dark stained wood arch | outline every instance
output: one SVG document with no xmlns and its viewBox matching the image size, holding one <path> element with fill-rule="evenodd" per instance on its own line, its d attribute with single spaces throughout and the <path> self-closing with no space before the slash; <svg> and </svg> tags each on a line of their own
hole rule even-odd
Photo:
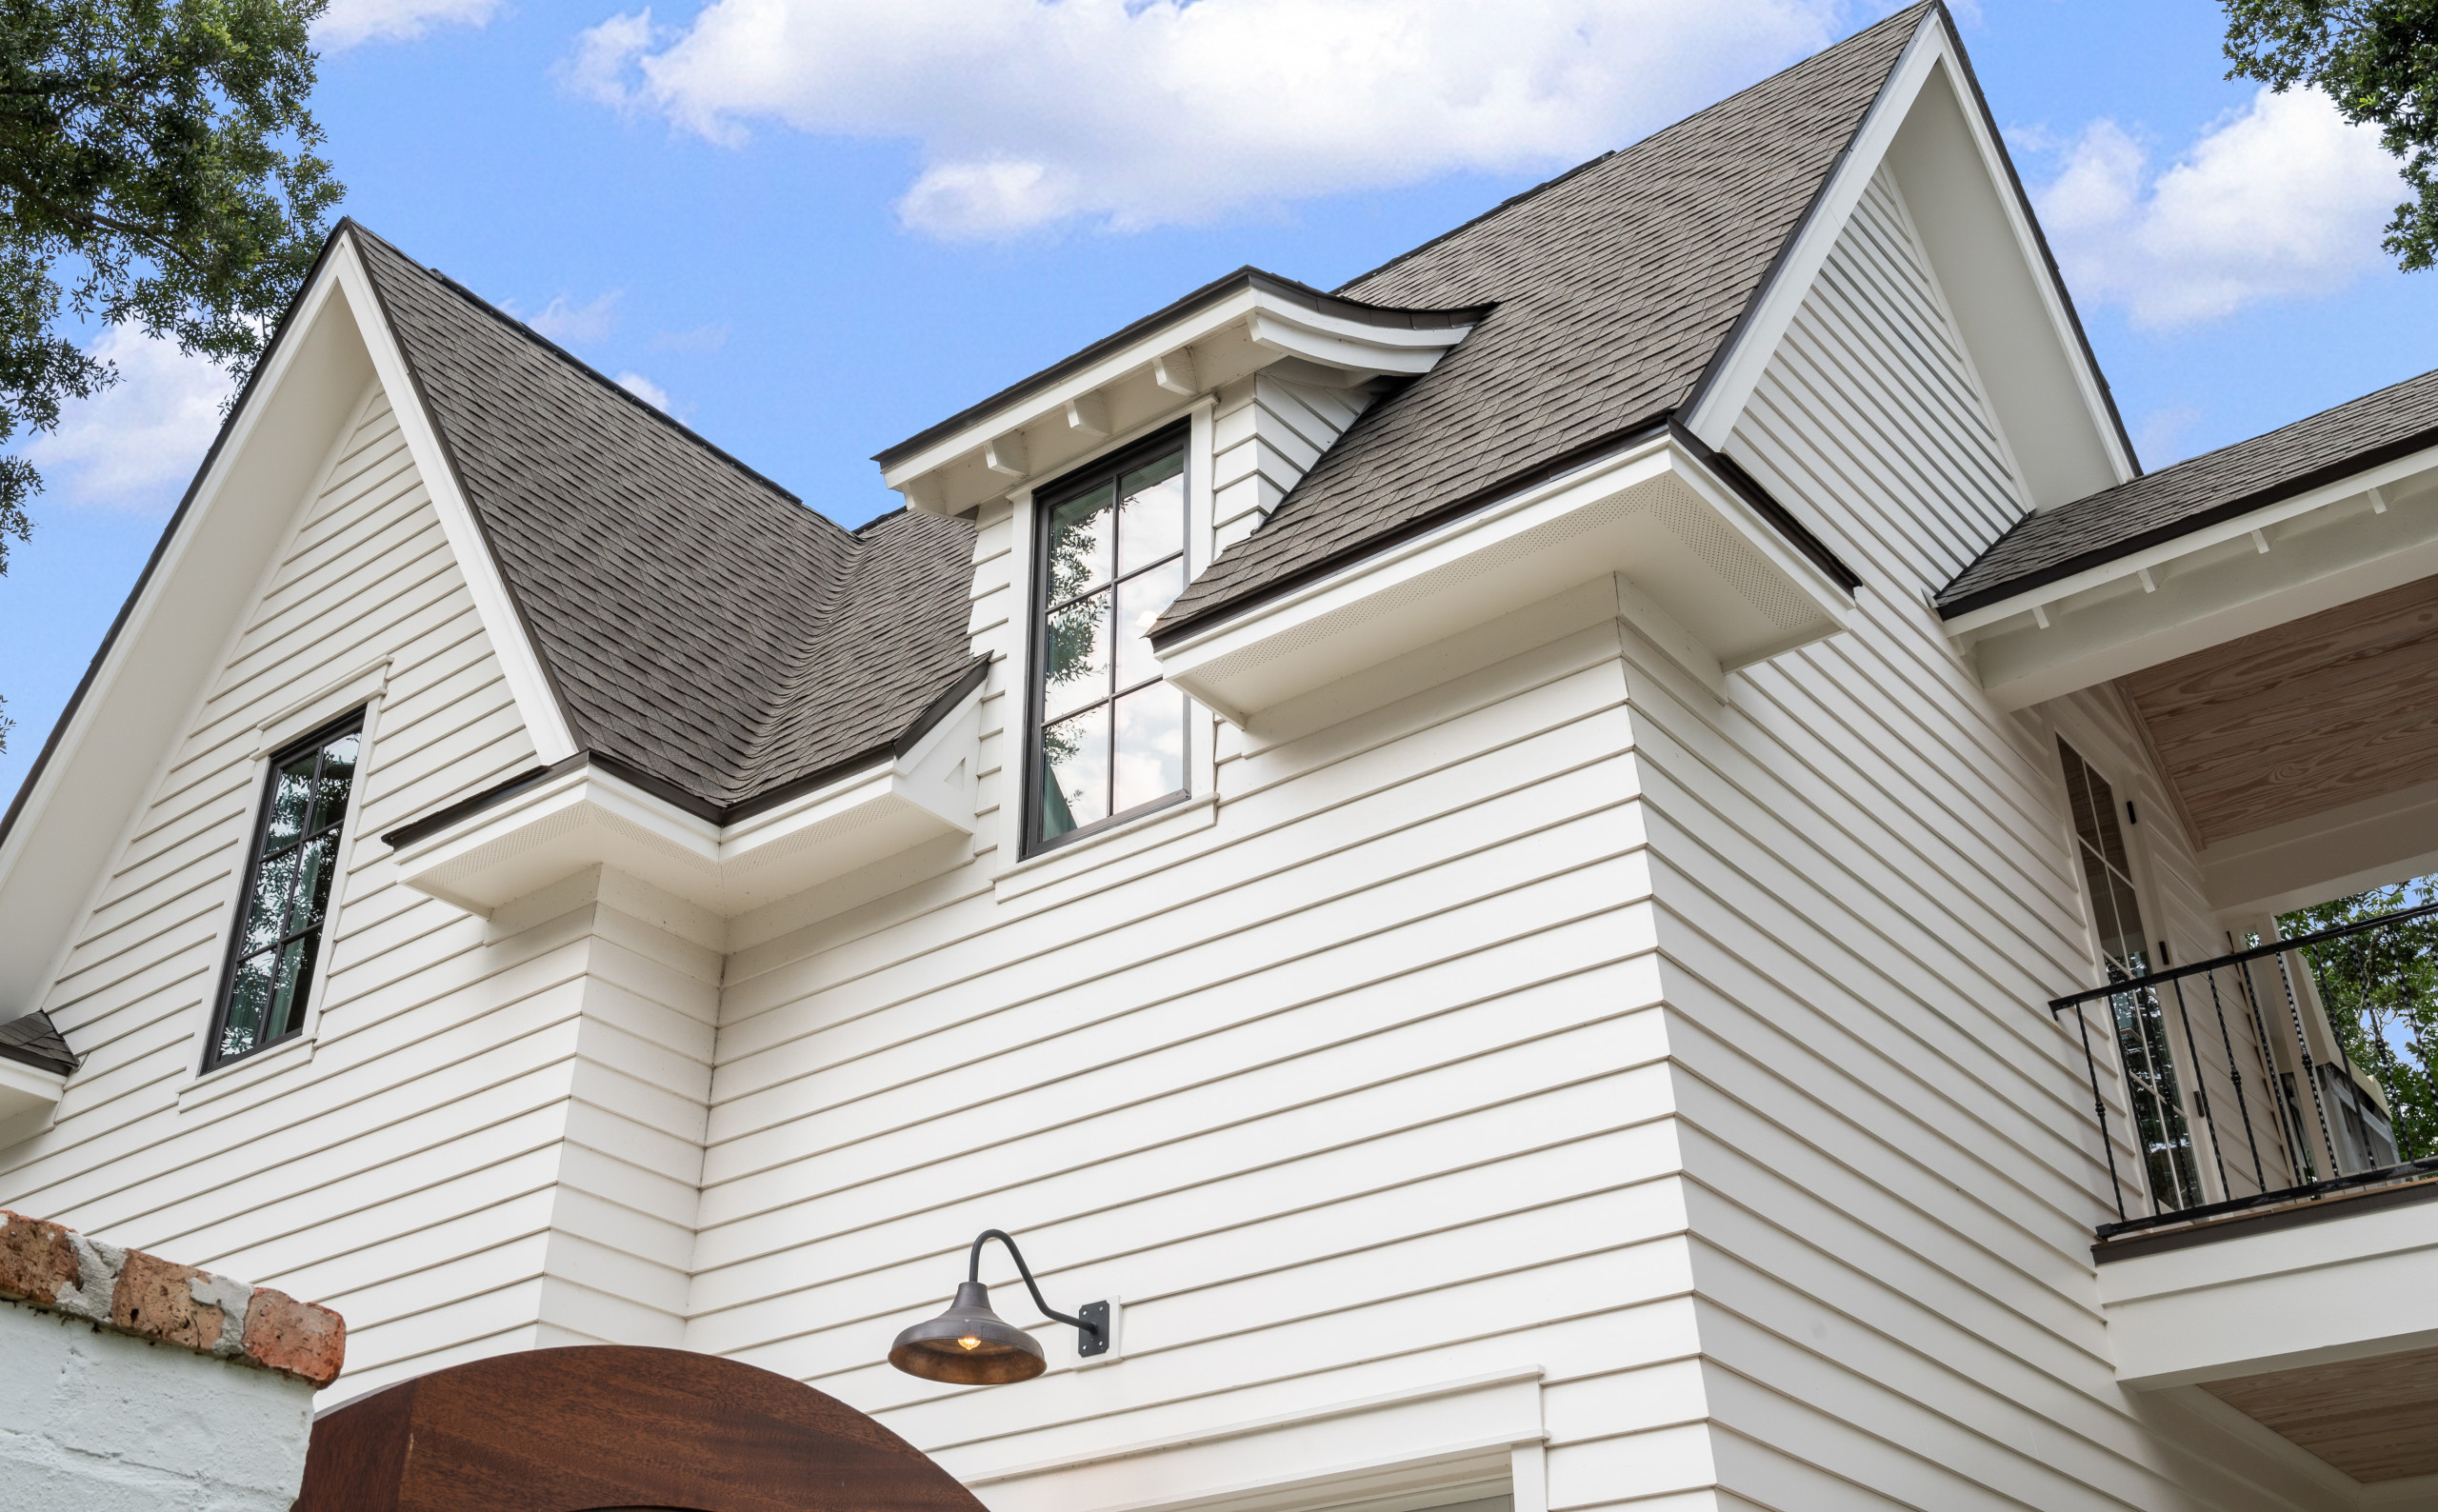
<svg viewBox="0 0 2438 1512">
<path fill-rule="evenodd" d="M 982 1512 L 982 1503 L 922 1453 L 860 1411 L 786 1377 L 723 1358 L 677 1350 L 603 1345 L 527 1350 L 446 1368 L 349 1403 L 316 1417 L 297 1512 Z"/>
</svg>

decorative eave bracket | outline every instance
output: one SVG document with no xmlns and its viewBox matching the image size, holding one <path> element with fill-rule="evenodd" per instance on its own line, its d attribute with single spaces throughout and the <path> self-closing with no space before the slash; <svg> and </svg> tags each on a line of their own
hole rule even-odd
<svg viewBox="0 0 2438 1512">
<path fill-rule="evenodd" d="M 957 516 L 1063 468 L 1101 446 L 1175 412 L 1180 403 L 1273 368 L 1298 382 L 1350 389 L 1383 377 L 1412 377 L 1428 371 L 1469 332 L 1481 312 L 1387 311 L 1315 294 L 1265 275 L 1247 274 L 1214 298 L 1189 298 L 1173 315 L 1153 320 L 881 456 L 885 482 L 920 512 Z"/>
</svg>

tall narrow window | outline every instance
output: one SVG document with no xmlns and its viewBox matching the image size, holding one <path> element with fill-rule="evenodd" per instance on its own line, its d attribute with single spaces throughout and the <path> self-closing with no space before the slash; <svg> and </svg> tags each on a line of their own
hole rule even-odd
<svg viewBox="0 0 2438 1512">
<path fill-rule="evenodd" d="M 1035 657 L 1029 845 L 1038 847 L 1087 831 L 1178 795 L 1185 789 L 1186 697 L 1163 683 L 1147 637 L 1150 625 L 1185 587 L 1187 514 L 1184 433 L 1174 432 L 1069 476 L 1038 499 L 1041 547 L 1035 576 Z"/>
<path fill-rule="evenodd" d="M 2161 1207 L 2185 1208 L 2203 1200 L 2162 1005 L 2154 989 L 2143 988 L 2110 998 L 2137 1141 L 2144 1151 L 2154 1199 Z M 2135 977 L 2148 971 L 2148 950 L 2111 786 L 2061 739 L 2059 744 L 2081 859 L 2106 969 L 2111 982 Z"/>
<path fill-rule="evenodd" d="M 273 760 L 252 850 L 229 968 L 213 1027 L 208 1065 L 224 1064 L 292 1036 L 302 1028 L 320 946 L 361 740 L 362 716 L 360 711 L 283 751 Z"/>
</svg>

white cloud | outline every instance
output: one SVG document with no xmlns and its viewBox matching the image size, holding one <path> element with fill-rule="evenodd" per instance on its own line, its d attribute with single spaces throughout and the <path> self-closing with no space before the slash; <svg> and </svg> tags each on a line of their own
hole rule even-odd
<svg viewBox="0 0 2438 1512">
<path fill-rule="evenodd" d="M 707 325 L 683 330 L 659 332 L 652 339 L 653 347 L 660 349 L 707 352 L 716 350 L 723 347 L 729 338 L 731 328 L 728 322 L 715 325 Z"/>
<path fill-rule="evenodd" d="M 670 398 L 667 390 L 639 372 L 626 369 L 617 374 L 613 381 L 629 393 L 666 413 L 671 413 Z"/>
<path fill-rule="evenodd" d="M 2110 119 L 2092 123 L 2068 149 L 2064 169 L 2040 196 L 2038 209 L 2070 284 L 2080 297 L 2122 304 L 2139 328 L 2168 327 L 2218 319 L 2257 302 L 2330 295 L 2380 262 L 2380 230 L 2404 193 L 2394 160 L 2379 147 L 2375 129 L 2347 124 L 2324 94 L 2298 90 L 2280 95 L 2262 90 L 2248 109 L 2212 126 L 2173 164 L 2153 175 L 2148 149 Z"/>
<path fill-rule="evenodd" d="M 2136 449 L 2145 467 L 2154 468 L 2181 460 L 2189 454 L 2186 443 L 2194 428 L 2205 418 L 2204 411 L 2193 406 L 2178 405 L 2152 411 L 2140 422 L 2135 437 Z"/>
<path fill-rule="evenodd" d="M 369 41 L 398 41 L 417 39 L 434 25 L 485 26 L 497 8 L 498 0 L 333 0 L 312 29 L 313 41 L 325 50 L 339 50 Z"/>
<path fill-rule="evenodd" d="M 559 75 L 571 90 L 625 109 L 649 109 L 714 142 L 741 143 L 748 124 L 771 120 L 809 133 L 914 140 L 927 164 L 898 204 L 908 226 L 946 237 L 1003 237 L 1076 217 L 1124 229 L 1202 220 L 1250 205 L 1411 183 L 1452 170 L 1546 169 L 1619 145 L 1713 98 L 1722 88 L 1826 44 L 1848 20 L 1848 0 L 714 0 L 680 30 L 654 29 L 649 10 L 622 13 L 583 33 Z"/>
<path fill-rule="evenodd" d="M 207 360 L 183 354 L 171 341 L 156 341 L 127 326 L 112 326 L 100 334 L 89 350 L 117 368 L 121 381 L 97 396 L 64 407 L 58 428 L 28 440 L 20 451 L 44 473 L 49 495 L 70 504 L 161 512 L 172 507 L 208 449 L 221 423 L 220 407 L 232 387 L 227 374 Z"/>
<path fill-rule="evenodd" d="M 564 293 L 554 298 L 543 310 L 526 320 L 529 326 L 548 339 L 570 347 L 602 341 L 614 330 L 616 307 L 623 296 L 623 289 L 605 292 L 588 305 L 574 306 Z"/>
</svg>

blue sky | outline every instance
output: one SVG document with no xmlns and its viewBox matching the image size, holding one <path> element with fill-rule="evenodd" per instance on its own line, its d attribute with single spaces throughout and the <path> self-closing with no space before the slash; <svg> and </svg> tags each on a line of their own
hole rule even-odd
<svg viewBox="0 0 2438 1512">
<path fill-rule="evenodd" d="M 1622 145 L 1885 12 L 1841 0 L 1520 0 L 1496 8 L 1456 0 L 735 0 L 659 12 L 512 0 L 340 0 L 327 24 L 318 108 L 353 216 L 524 316 L 845 524 L 893 507 L 869 454 L 1240 263 L 1331 287 L 1606 146 Z M 2394 273 L 2375 246 L 2393 191 L 2387 164 L 2313 100 L 2268 101 L 2222 76 L 2219 8 L 2200 0 L 1983 0 L 1959 11 L 1978 73 L 2057 245 L 2093 342 L 2148 466 L 2244 437 L 2434 366 L 2438 281 Z M 110 347 L 129 381 L 34 449 L 52 483 L 0 589 L 0 692 L 16 726 L 0 759 L 0 793 L 13 792 L 112 618 L 210 435 L 212 375 L 124 336 Z"/>
</svg>

